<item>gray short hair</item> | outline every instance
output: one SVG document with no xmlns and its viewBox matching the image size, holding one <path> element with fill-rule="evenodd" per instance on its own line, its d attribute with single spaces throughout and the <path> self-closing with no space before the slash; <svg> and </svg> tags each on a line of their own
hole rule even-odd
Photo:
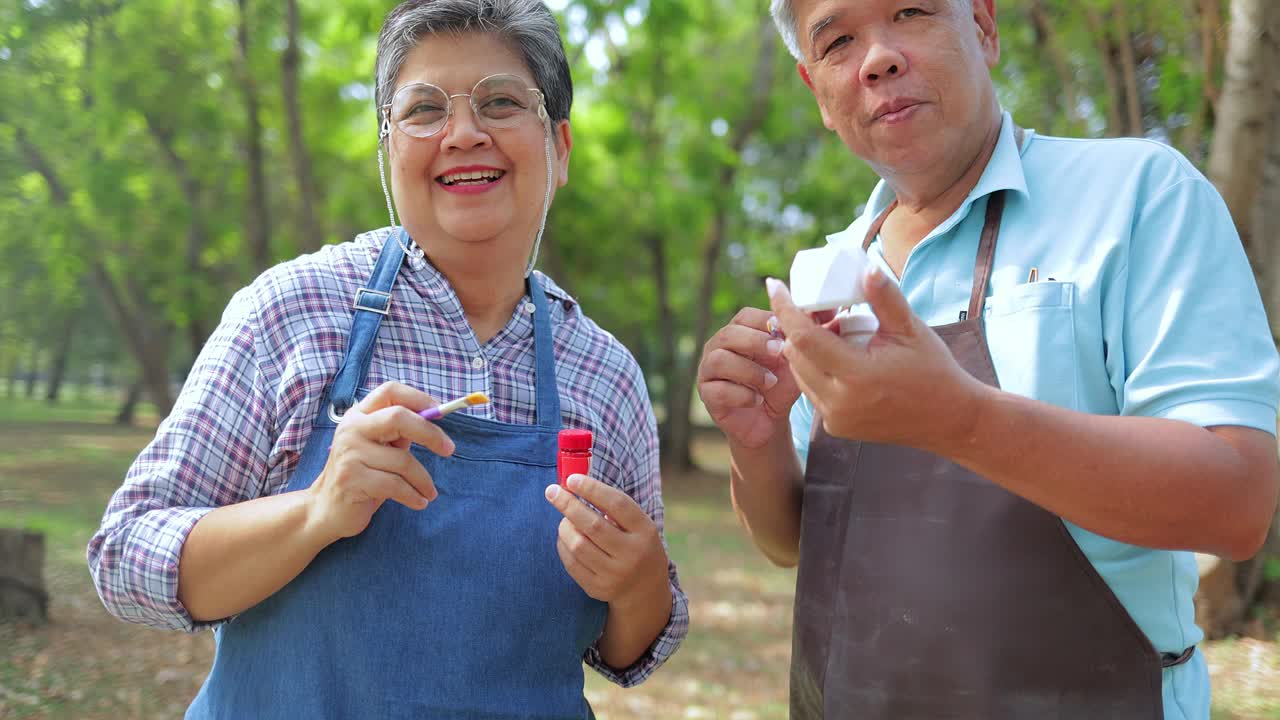
<svg viewBox="0 0 1280 720">
<path fill-rule="evenodd" d="M 386 16 L 379 37 L 377 49 L 375 106 L 381 126 L 381 107 L 391 102 L 395 82 L 408 55 L 424 36 L 448 33 L 492 33 L 511 43 L 524 60 L 533 76 L 533 82 L 545 95 L 548 114 L 554 122 L 568 120 L 573 98 L 572 80 L 557 21 L 551 10 L 540 0 L 407 0 L 397 6 Z"/>
<path fill-rule="evenodd" d="M 770 11 L 778 31 L 782 38 L 783 42 L 796 60 L 803 62 L 804 58 L 798 40 L 797 22 L 794 11 L 792 0 L 771 0 Z M 972 0 L 952 0 L 958 9 L 972 8 Z"/>
<path fill-rule="evenodd" d="M 770 11 L 778 31 L 785 45 L 796 60 L 803 61 L 803 56 L 798 41 L 796 20 L 791 0 L 771 0 Z"/>
</svg>

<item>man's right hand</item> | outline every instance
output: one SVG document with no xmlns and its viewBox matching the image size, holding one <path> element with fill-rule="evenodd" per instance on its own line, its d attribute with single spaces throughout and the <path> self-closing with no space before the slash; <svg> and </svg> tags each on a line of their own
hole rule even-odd
<svg viewBox="0 0 1280 720">
<path fill-rule="evenodd" d="M 732 442 L 751 449 L 763 447 L 779 430 L 787 427 L 790 409 L 801 393 L 788 364 L 782 354 L 783 340 L 771 336 L 767 325 L 773 314 L 767 310 L 744 308 L 705 344 L 698 372 L 698 392 L 710 416 Z"/>
</svg>

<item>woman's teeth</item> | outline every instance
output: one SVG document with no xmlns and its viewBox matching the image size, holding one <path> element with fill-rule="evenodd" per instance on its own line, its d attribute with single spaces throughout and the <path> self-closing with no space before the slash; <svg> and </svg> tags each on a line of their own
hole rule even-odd
<svg viewBox="0 0 1280 720">
<path fill-rule="evenodd" d="M 484 171 L 480 171 L 456 173 L 452 173 L 441 176 L 440 181 L 446 185 L 460 185 L 483 184 L 496 181 L 502 177 L 505 173 L 504 171 L 494 170 L 488 170 Z"/>
</svg>

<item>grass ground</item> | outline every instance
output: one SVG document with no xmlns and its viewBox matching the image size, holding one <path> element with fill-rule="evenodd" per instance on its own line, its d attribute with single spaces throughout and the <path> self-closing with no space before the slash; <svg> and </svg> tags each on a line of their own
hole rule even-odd
<svg viewBox="0 0 1280 720">
<path fill-rule="evenodd" d="M 89 398 L 70 409 L 49 409 L 36 402 L 12 400 L 0 404 L 0 527 L 31 527 L 47 534 L 46 581 L 52 596 L 51 623 L 40 627 L 0 625 L 0 718 L 65 720 L 145 720 L 179 718 L 208 670 L 213 642 L 208 634 L 190 636 L 149 630 L 117 622 L 104 612 L 90 583 L 84 560 L 84 545 L 97 525 L 106 501 L 151 432 L 110 426 L 110 400 Z M 780 720 L 785 717 L 793 574 L 770 566 L 749 544 L 728 507 L 724 444 L 710 440 L 699 443 L 695 453 L 708 472 L 665 477 L 668 539 L 692 603 L 692 629 L 683 647 L 661 671 L 638 689 L 621 690 L 588 673 L 587 693 L 601 720 L 720 718 L 727 720 Z M 1214 675 L 1214 720 L 1280 719 L 1280 644 L 1236 638 L 1204 645 Z"/>
</svg>

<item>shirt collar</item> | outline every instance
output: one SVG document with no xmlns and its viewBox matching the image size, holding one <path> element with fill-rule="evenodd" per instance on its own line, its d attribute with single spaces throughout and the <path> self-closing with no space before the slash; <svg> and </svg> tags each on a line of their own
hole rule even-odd
<svg viewBox="0 0 1280 720">
<path fill-rule="evenodd" d="M 1003 110 L 1001 129 L 994 151 L 978 182 L 968 195 L 959 212 L 964 211 L 976 200 L 1001 190 L 1011 190 L 1030 197 L 1021 156 L 1032 141 L 1033 131 L 1027 131 L 1021 149 L 1017 144 L 1012 116 L 1009 112 Z M 896 198 L 896 194 L 884 180 L 880 180 L 871 194 L 864 212 L 845 230 L 827 236 L 828 242 L 855 242 L 861 245 L 869 224 L 883 212 Z"/>
<path fill-rule="evenodd" d="M 435 266 L 429 262 L 415 245 L 410 253 L 405 259 L 405 264 L 411 272 L 411 277 L 434 293 L 453 293 L 447 281 Z M 377 255 L 381 250 L 390 232 L 395 232 L 399 229 L 388 227 L 362 234 L 356 238 L 357 242 L 365 246 L 370 255 L 371 262 L 376 262 Z M 575 298 L 540 271 L 535 271 L 547 296 L 555 301 L 566 305 L 566 309 L 577 304 Z"/>
</svg>

